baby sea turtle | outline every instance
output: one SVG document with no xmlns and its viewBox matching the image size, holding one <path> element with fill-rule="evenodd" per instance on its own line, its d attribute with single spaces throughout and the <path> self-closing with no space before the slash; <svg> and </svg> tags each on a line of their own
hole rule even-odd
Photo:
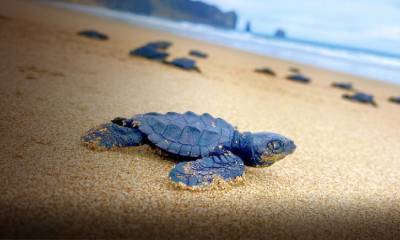
<svg viewBox="0 0 400 240">
<path fill-rule="evenodd" d="M 372 95 L 360 92 L 358 92 L 352 95 L 346 94 L 345 93 L 342 97 L 349 100 L 354 101 L 355 101 L 366 104 L 370 104 L 376 107 L 378 106 L 374 100 L 374 96 Z"/>
<path fill-rule="evenodd" d="M 189 53 L 189 55 L 200 58 L 207 58 L 208 56 L 208 54 L 198 50 L 191 50 Z"/>
<path fill-rule="evenodd" d="M 289 80 L 298 82 L 303 83 L 308 83 L 312 80 L 311 79 L 307 77 L 300 74 L 295 74 L 285 77 Z"/>
<path fill-rule="evenodd" d="M 352 83 L 338 82 L 334 82 L 336 83 L 332 83 L 332 87 L 343 89 L 348 90 L 353 90 L 353 86 Z"/>
<path fill-rule="evenodd" d="M 198 115 L 190 111 L 182 114 L 171 112 L 165 114 L 155 113 L 148 113 L 136 115 L 131 118 L 118 118 L 90 130 L 82 138 L 83 143 L 91 149 L 108 149 L 128 147 L 149 144 L 182 161 L 174 166 L 169 175 L 171 181 L 179 186 L 186 187 L 190 189 L 211 186 L 215 183 L 233 182 L 241 179 L 244 173 L 244 164 L 255 167 L 267 167 L 293 153 L 296 147 L 293 141 L 279 134 L 266 132 L 253 133 L 237 131 L 232 125 L 220 118 L 215 118 L 207 113 Z"/>
<path fill-rule="evenodd" d="M 396 96 L 398 97 L 390 97 L 388 100 L 391 102 L 395 103 L 400 104 L 400 96 Z"/>
<path fill-rule="evenodd" d="M 109 38 L 106 34 L 98 32 L 99 31 L 91 30 L 86 30 L 78 32 L 78 35 L 86 37 L 93 39 L 100 40 L 104 41 L 109 39 Z"/>
<path fill-rule="evenodd" d="M 290 67 L 289 70 L 290 72 L 295 73 L 300 73 L 300 69 L 295 67 Z"/>
<path fill-rule="evenodd" d="M 276 74 L 271 68 L 265 67 L 263 68 L 261 68 L 255 69 L 255 72 L 259 73 L 268 74 L 266 75 L 276 76 Z"/>
<path fill-rule="evenodd" d="M 167 41 L 156 41 L 154 42 L 150 42 L 146 44 L 147 47 L 151 47 L 152 48 L 165 50 L 169 48 L 172 44 L 171 42 Z"/>
<path fill-rule="evenodd" d="M 133 56 L 138 56 L 146 58 L 152 60 L 162 61 L 163 60 L 167 57 L 169 56 L 169 54 L 154 47 L 145 45 L 145 46 L 140 47 L 130 51 L 130 55 Z"/>
<path fill-rule="evenodd" d="M 201 72 L 196 63 L 194 60 L 187 58 L 177 58 L 169 62 L 168 61 L 164 61 L 164 63 L 169 64 L 182 69 L 187 70 L 193 70 L 199 72 Z"/>
</svg>

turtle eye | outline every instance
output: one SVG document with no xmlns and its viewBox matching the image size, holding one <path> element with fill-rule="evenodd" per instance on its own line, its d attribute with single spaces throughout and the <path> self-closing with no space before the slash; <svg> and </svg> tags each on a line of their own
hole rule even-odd
<svg viewBox="0 0 400 240">
<path fill-rule="evenodd" d="M 268 148 L 274 152 L 274 153 L 278 153 L 282 152 L 283 148 L 283 144 L 279 141 L 272 141 L 268 143 Z"/>
<path fill-rule="evenodd" d="M 281 143 L 277 141 L 274 141 L 273 144 L 273 146 L 275 150 L 281 148 Z"/>
</svg>

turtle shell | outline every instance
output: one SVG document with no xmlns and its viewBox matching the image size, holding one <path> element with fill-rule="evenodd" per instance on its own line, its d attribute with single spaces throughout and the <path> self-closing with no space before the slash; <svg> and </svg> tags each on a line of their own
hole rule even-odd
<svg viewBox="0 0 400 240">
<path fill-rule="evenodd" d="M 139 123 L 139 130 L 147 135 L 148 140 L 156 146 L 172 154 L 182 156 L 194 158 L 208 156 L 212 153 L 214 153 L 224 146 L 229 146 L 233 137 L 234 129 L 231 125 L 221 118 L 215 118 L 207 113 L 200 115 L 191 112 L 187 112 L 183 114 L 173 112 L 169 112 L 165 114 L 153 113 L 148 113 L 134 117 Z"/>
</svg>

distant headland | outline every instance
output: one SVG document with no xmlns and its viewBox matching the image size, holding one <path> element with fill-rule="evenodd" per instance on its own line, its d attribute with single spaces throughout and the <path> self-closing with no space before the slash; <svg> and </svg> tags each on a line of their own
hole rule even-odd
<svg viewBox="0 0 400 240">
<path fill-rule="evenodd" d="M 223 12 L 218 8 L 200 1 L 186 0 L 64 0 L 62 1 L 101 6 L 111 9 L 143 15 L 160 17 L 177 21 L 186 21 L 194 23 L 205 24 L 220 28 L 232 30 L 236 28 L 238 17 L 237 13 L 233 11 Z"/>
</svg>

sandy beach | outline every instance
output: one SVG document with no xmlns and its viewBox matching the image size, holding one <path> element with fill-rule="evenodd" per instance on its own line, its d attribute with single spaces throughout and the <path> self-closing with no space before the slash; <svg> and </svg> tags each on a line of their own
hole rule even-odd
<svg viewBox="0 0 400 240">
<path fill-rule="evenodd" d="M 10 238 L 21 237 L 93 237 L 104 238 L 127 237 L 137 239 L 212 239 L 327 238 L 392 239 L 400 238 L 400 106 L 387 102 L 389 96 L 400 94 L 400 86 L 319 69 L 299 64 L 261 56 L 142 28 L 124 23 L 60 9 L 32 1 L 4 0 L 0 9 L 0 122 L 0 236 Z M 100 152 L 92 151 L 80 145 L 80 137 L 90 128 L 119 116 L 126 117 L 145 112 L 184 112 L 190 110 L 200 114 L 206 112 L 225 119 L 243 131 L 269 131 L 281 133 L 295 141 L 297 148 L 295 153 L 269 168 L 246 168 L 245 182 L 226 190 L 196 192 L 177 190 L 169 183 L 168 174 L 175 162 L 160 156 L 147 146 L 118 151 Z M 168 40 L 174 43 L 169 50 L 171 57 L 184 56 L 193 48 L 207 52 L 211 58 L 197 61 L 202 73 L 188 72 L 159 63 L 128 56 L 129 50 L 153 40 Z M 379 108 L 347 101 L 341 98 L 343 91 L 329 86 L 334 81 L 351 81 L 356 88 L 375 95 Z M 309 86 L 285 80 L 290 66 L 298 67 L 313 80 Z M 80 37 L 75 33 L 84 29 L 95 29 L 110 35 L 110 40 L 102 42 Z M 277 72 L 277 78 L 254 73 L 254 68 L 269 66 Z"/>
</svg>

